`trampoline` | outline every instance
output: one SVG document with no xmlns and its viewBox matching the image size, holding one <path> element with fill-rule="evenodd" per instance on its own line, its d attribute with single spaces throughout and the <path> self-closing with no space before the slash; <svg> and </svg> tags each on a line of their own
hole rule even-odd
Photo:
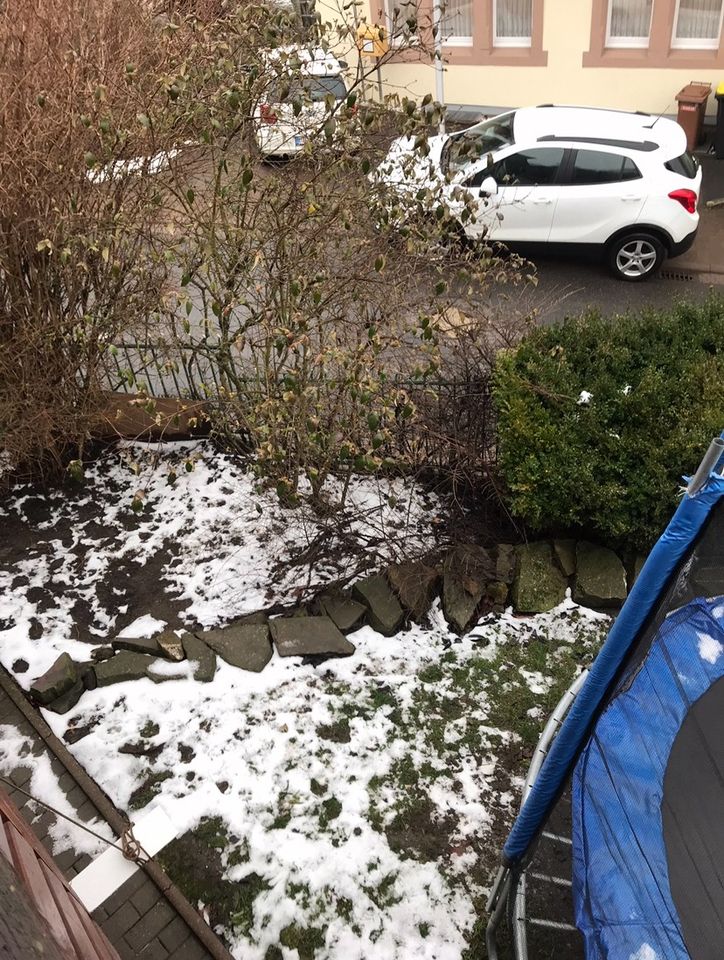
<svg viewBox="0 0 724 960">
<path fill-rule="evenodd" d="M 530 766 L 519 815 L 506 842 L 501 865 L 489 902 L 487 945 L 490 960 L 497 960 L 497 934 L 506 913 L 512 926 L 513 953 L 520 960 L 527 960 L 530 929 L 547 928 L 554 942 L 565 933 L 579 931 L 578 954 L 588 960 L 714 960 L 722 955 L 724 936 L 724 474 L 724 439 L 716 438 L 711 445 L 667 529 L 655 545 L 593 665 L 575 680 L 548 721 Z M 569 917 L 532 916 L 527 893 L 533 878 L 561 887 L 568 893 Z M 557 876 L 537 866 L 547 843 L 558 847 L 567 866 Z M 560 831 L 561 808 L 568 810 L 569 834 Z"/>
</svg>

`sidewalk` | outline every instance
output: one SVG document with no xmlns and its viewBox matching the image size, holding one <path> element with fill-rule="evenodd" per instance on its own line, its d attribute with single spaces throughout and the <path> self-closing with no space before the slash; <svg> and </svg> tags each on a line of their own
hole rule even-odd
<svg viewBox="0 0 724 960">
<path fill-rule="evenodd" d="M 678 271 L 713 275 L 719 277 L 724 274 L 724 206 L 708 208 L 706 202 L 713 199 L 724 198 L 724 160 L 717 160 L 713 154 L 707 154 L 705 146 L 702 151 L 695 152 L 701 163 L 703 175 L 702 186 L 702 194 L 699 204 L 700 224 L 697 238 L 692 248 L 683 255 L 671 262 L 671 269 Z"/>
</svg>

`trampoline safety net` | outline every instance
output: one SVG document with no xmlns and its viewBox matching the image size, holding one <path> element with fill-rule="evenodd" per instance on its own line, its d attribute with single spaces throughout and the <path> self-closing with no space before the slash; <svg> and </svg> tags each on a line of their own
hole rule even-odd
<svg viewBox="0 0 724 960">
<path fill-rule="evenodd" d="M 595 724 L 574 768 L 572 790 L 573 838 L 573 887 L 576 924 L 584 936 L 587 960 L 718 960 L 724 952 L 724 498 L 718 496 L 701 530 L 683 555 L 627 655 L 615 683 L 602 702 Z"/>
</svg>

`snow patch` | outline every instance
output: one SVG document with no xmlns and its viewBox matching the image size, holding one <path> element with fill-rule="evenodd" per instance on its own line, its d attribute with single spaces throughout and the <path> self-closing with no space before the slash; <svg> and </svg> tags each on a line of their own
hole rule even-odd
<svg viewBox="0 0 724 960">
<path fill-rule="evenodd" d="M 698 646 L 699 654 L 703 660 L 711 664 L 715 664 L 724 650 L 724 646 L 714 638 L 706 634 L 700 633 L 698 635 L 699 641 Z"/>
<path fill-rule="evenodd" d="M 11 725 L 0 725 L 0 773 L 7 777 L 13 770 L 26 766 L 32 769 L 31 779 L 23 789 L 33 797 L 41 800 L 72 819 L 78 820 L 77 812 L 68 801 L 52 769 L 49 755 L 44 752 L 37 756 L 32 754 L 32 742 Z M 49 834 L 53 842 L 53 854 L 58 855 L 68 849 L 94 857 L 107 848 L 105 842 L 58 815 L 49 829 Z M 109 841 L 115 840 L 107 824 L 94 818 L 86 826 Z M 29 805 L 35 815 L 31 823 L 45 813 L 45 807 L 31 801 Z"/>
<path fill-rule="evenodd" d="M 658 955 L 652 947 L 648 944 L 644 942 L 636 953 L 630 955 L 629 960 L 659 960 Z"/>
<path fill-rule="evenodd" d="M 118 638 L 129 639 L 134 639 L 149 638 L 163 630 L 166 625 L 166 621 L 154 618 L 153 616 L 147 614 L 138 618 L 126 627 L 118 634 Z"/>
</svg>

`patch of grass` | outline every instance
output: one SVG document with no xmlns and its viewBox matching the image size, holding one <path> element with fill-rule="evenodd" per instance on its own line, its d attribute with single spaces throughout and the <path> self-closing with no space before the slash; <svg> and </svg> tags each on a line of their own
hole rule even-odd
<svg viewBox="0 0 724 960">
<path fill-rule="evenodd" d="M 322 809 L 319 814 L 319 824 L 322 829 L 326 828 L 330 822 L 338 817 L 342 811 L 342 805 L 336 797 L 332 796 L 322 803 Z"/>
<path fill-rule="evenodd" d="M 290 949 L 296 949 L 299 955 L 299 960 L 314 960 L 317 950 L 323 949 L 325 942 L 326 928 L 308 927 L 301 927 L 293 924 L 286 927 L 281 931 L 279 939 L 281 945 Z"/>
<path fill-rule="evenodd" d="M 156 736 L 160 732 L 160 728 L 158 724 L 150 720 L 148 720 L 140 730 L 139 734 L 141 738 L 148 739 Z"/>
<path fill-rule="evenodd" d="M 310 782 L 310 788 L 312 793 L 316 796 L 322 796 L 326 793 L 328 789 L 326 785 L 321 783 L 314 778 L 312 778 Z"/>
<path fill-rule="evenodd" d="M 350 899 L 342 897 L 337 900 L 336 904 L 338 917 L 339 916 L 346 921 L 349 922 L 352 916 L 353 904 Z"/>
<path fill-rule="evenodd" d="M 402 897 L 393 893 L 398 874 L 393 872 L 383 878 L 381 882 L 375 886 L 363 885 L 362 889 L 376 906 L 382 910 L 401 902 Z"/>
<path fill-rule="evenodd" d="M 129 808 L 133 810 L 138 810 L 144 807 L 159 793 L 161 783 L 173 776 L 170 771 L 159 771 L 151 774 L 139 787 L 134 790 L 129 799 Z"/>
<path fill-rule="evenodd" d="M 232 926 L 242 934 L 247 934 L 253 924 L 253 905 L 256 897 L 269 886 L 262 877 L 254 873 L 237 882 L 226 879 L 223 852 L 230 844 L 238 843 L 238 838 L 230 836 L 221 817 L 204 818 L 196 829 L 171 842 L 158 855 L 158 859 L 171 878 L 192 904 L 202 901 L 208 906 L 212 925 Z"/>
<path fill-rule="evenodd" d="M 321 725 L 317 728 L 317 735 L 322 739 L 335 743 L 349 743 L 351 739 L 349 720 L 345 718 L 331 724 Z"/>
</svg>

